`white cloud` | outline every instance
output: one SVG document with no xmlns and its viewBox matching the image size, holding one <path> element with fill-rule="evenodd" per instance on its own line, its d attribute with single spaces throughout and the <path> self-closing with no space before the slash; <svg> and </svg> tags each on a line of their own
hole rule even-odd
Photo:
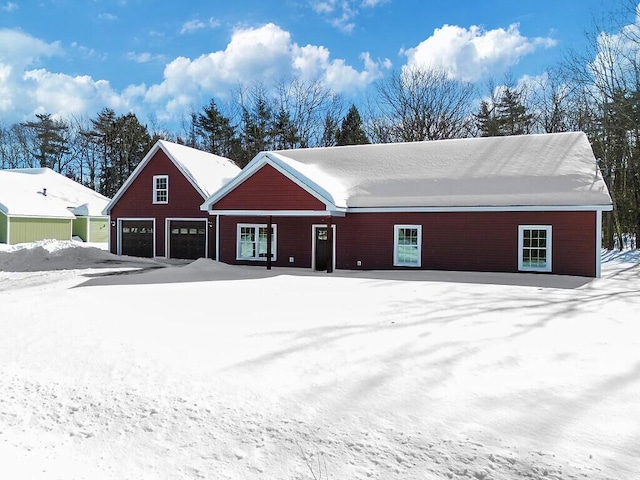
<svg viewBox="0 0 640 480">
<path fill-rule="evenodd" d="M 525 37 L 520 33 L 518 24 L 512 24 L 506 29 L 500 28 L 488 31 L 478 26 L 472 26 L 468 29 L 458 26 L 446 25 L 435 30 L 432 36 L 425 40 L 415 47 L 401 52 L 407 57 L 408 61 L 406 67 L 432 67 L 444 69 L 451 77 L 469 81 L 476 81 L 498 71 L 503 71 L 516 64 L 524 56 L 532 53 L 539 48 L 549 48 L 556 45 L 556 40 L 546 37 L 537 37 L 532 39 Z"/>
<path fill-rule="evenodd" d="M 41 57 L 65 54 L 57 43 L 49 44 L 21 32 L 0 30 L 0 116 L 6 121 L 18 121 L 43 112 L 58 116 L 65 116 L 82 113 L 92 115 L 106 106 L 118 112 L 134 111 L 143 119 L 147 113 L 163 121 L 172 121 L 179 118 L 190 109 L 213 97 L 226 97 L 240 85 L 261 82 L 267 87 L 274 86 L 279 81 L 295 76 L 305 81 L 319 80 L 338 93 L 360 92 L 390 68 L 390 60 L 374 60 L 369 53 L 361 54 L 361 65 L 349 65 L 345 60 L 332 58 L 327 47 L 315 45 L 300 46 L 292 40 L 290 33 L 271 23 L 255 28 L 239 28 L 234 32 L 225 48 L 194 58 L 178 57 L 166 64 L 162 80 L 148 85 L 131 85 L 117 92 L 108 81 L 95 79 L 87 75 L 71 75 L 46 70 L 39 61 Z M 125 58 L 141 63 L 163 60 L 159 56 L 148 52 L 129 52 Z M 79 45 L 70 45 L 76 51 L 83 51 Z"/>
<path fill-rule="evenodd" d="M 0 9 L 1 11 L 10 12 L 18 10 L 19 7 L 18 4 L 8 1 L 5 5 L 1 6 L 0 5 Z"/>
<path fill-rule="evenodd" d="M 327 22 L 337 29 L 345 33 L 351 33 L 355 27 L 355 19 L 358 15 L 361 8 L 373 8 L 385 3 L 389 0 L 311 0 L 310 4 L 314 11 L 325 18 Z"/>
<path fill-rule="evenodd" d="M 153 62 L 163 61 L 166 56 L 158 54 L 153 54 L 149 52 L 129 52 L 126 54 L 126 58 L 136 63 L 140 63 L 141 64 Z"/>
<path fill-rule="evenodd" d="M 52 73 L 42 69 L 37 69 L 24 72 L 25 87 L 28 87 L 25 97 L 29 99 L 28 103 L 32 114 L 41 113 L 50 113 L 64 118 L 79 113 L 90 111 L 97 111 L 106 106 L 118 111 L 126 110 L 128 106 L 127 97 L 114 91 L 108 81 L 102 80 L 95 81 L 89 76 L 73 76 L 57 73 Z"/>
<path fill-rule="evenodd" d="M 201 97 L 226 96 L 239 84 L 261 82 L 268 86 L 275 81 L 295 75 L 304 80 L 322 79 L 327 86 L 338 92 L 350 92 L 360 90 L 381 76 L 383 70 L 390 67 L 389 59 L 379 62 L 373 61 L 367 52 L 361 56 L 365 68 L 359 70 L 346 64 L 344 60 L 330 58 L 330 52 L 325 47 L 310 45 L 302 47 L 293 42 L 288 32 L 273 24 L 269 24 L 256 28 L 244 28 L 236 30 L 226 48 L 192 59 L 181 57 L 174 59 L 165 67 L 163 82 L 149 87 L 144 99 L 151 104 L 165 105 L 167 118 L 199 101 Z"/>
<path fill-rule="evenodd" d="M 193 33 L 194 32 L 206 28 L 216 28 L 221 25 L 218 20 L 213 17 L 211 17 L 206 23 L 202 20 L 196 19 L 184 23 L 181 29 L 180 33 L 183 34 Z"/>
<path fill-rule="evenodd" d="M 205 28 L 206 25 L 200 20 L 195 19 L 197 20 L 192 20 L 185 23 L 183 25 L 180 32 L 181 34 L 190 33 Z"/>
</svg>

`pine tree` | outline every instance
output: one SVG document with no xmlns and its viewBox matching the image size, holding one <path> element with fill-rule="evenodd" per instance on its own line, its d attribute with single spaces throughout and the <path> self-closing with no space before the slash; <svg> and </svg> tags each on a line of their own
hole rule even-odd
<svg viewBox="0 0 640 480">
<path fill-rule="evenodd" d="M 336 135 L 336 145 L 346 145 L 369 144 L 370 142 L 363 128 L 362 120 L 356 106 L 352 105 L 347 114 L 344 118 L 340 127 Z"/>
<path fill-rule="evenodd" d="M 35 132 L 34 147 L 33 154 L 38 162 L 40 167 L 47 167 L 61 173 L 66 165 L 64 161 L 65 156 L 69 151 L 67 134 L 69 127 L 64 121 L 51 119 L 51 114 L 36 114 L 38 121 L 25 122 L 23 125 Z"/>
<path fill-rule="evenodd" d="M 500 133 L 503 135 L 520 135 L 530 133 L 533 120 L 533 115 L 527 113 L 526 108 L 521 100 L 521 93 L 517 91 L 507 87 L 504 91 L 500 99 L 496 105 L 496 117 L 498 121 Z"/>
<path fill-rule="evenodd" d="M 502 135 L 501 134 L 499 126 L 499 122 L 495 115 L 494 107 L 490 106 L 489 102 L 482 100 L 480 106 L 479 112 L 474 115 L 477 127 L 481 136 L 485 137 Z"/>
<path fill-rule="evenodd" d="M 225 157 L 229 157 L 234 149 L 234 146 L 237 141 L 234 128 L 231 124 L 230 119 L 222 114 L 219 110 L 214 100 L 211 99 L 209 105 L 203 109 L 203 113 L 198 114 L 195 120 L 195 126 L 198 133 L 204 140 L 204 149 L 209 152 Z"/>
</svg>

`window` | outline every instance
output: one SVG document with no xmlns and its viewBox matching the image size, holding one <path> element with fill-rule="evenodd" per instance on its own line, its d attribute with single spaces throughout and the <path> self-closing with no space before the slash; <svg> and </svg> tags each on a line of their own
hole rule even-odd
<svg viewBox="0 0 640 480">
<path fill-rule="evenodd" d="M 552 240 L 552 226 L 546 226 L 524 225 L 519 227 L 518 234 L 519 251 L 518 260 L 518 269 L 524 271 L 530 271 L 551 272 Z"/>
<path fill-rule="evenodd" d="M 394 266 L 412 266 L 421 267 L 421 253 L 422 227 L 419 225 L 394 225 Z"/>
<path fill-rule="evenodd" d="M 153 177 L 153 204 L 168 204 L 168 175 L 158 175 Z"/>
<path fill-rule="evenodd" d="M 237 235 L 237 260 L 257 260 L 266 261 L 267 257 L 267 224 L 260 225 L 238 224 Z M 271 254 L 272 260 L 276 261 L 277 230 L 276 225 L 272 225 Z"/>
</svg>

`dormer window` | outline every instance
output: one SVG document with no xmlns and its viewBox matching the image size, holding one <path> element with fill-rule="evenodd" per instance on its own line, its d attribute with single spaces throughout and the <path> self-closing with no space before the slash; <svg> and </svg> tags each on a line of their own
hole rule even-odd
<svg viewBox="0 0 640 480">
<path fill-rule="evenodd" d="M 153 177 L 153 204 L 168 204 L 168 175 L 157 175 Z"/>
</svg>

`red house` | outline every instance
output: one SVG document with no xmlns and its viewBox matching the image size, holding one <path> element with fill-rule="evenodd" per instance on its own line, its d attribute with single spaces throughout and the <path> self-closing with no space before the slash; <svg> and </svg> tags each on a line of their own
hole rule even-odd
<svg viewBox="0 0 640 480">
<path fill-rule="evenodd" d="M 601 213 L 612 209 L 612 202 L 586 135 L 580 132 L 303 149 L 259 153 L 236 177 L 211 196 L 202 206 L 217 222 L 216 258 L 226 263 L 308 267 L 318 270 L 349 269 L 413 269 L 507 272 L 543 272 L 594 277 L 600 275 Z"/>
<path fill-rule="evenodd" d="M 199 207 L 204 200 L 238 174 L 240 170 L 231 160 L 182 145 L 160 140 L 154 145 L 106 207 L 103 213 L 110 216 L 109 248 L 111 252 L 121 255 L 194 259 L 201 257 L 212 258 L 216 236 L 213 223 Z"/>
</svg>

